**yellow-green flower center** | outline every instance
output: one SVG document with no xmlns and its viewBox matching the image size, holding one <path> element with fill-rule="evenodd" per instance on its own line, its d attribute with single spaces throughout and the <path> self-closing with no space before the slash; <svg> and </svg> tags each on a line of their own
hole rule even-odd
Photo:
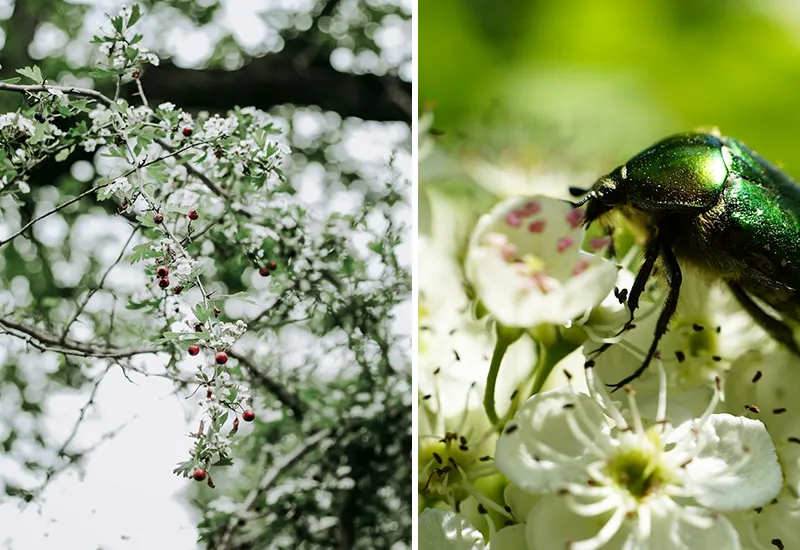
<svg viewBox="0 0 800 550">
<path fill-rule="evenodd" d="M 621 448 L 617 455 L 609 462 L 608 467 L 609 473 L 619 485 L 625 487 L 631 495 L 640 500 L 644 499 L 669 482 L 670 474 L 660 461 L 660 454 L 662 447 L 658 430 L 651 427 L 647 432 L 646 437 L 649 444 L 645 446 L 639 445 Z"/>
<path fill-rule="evenodd" d="M 432 443 L 421 442 L 419 451 L 420 487 L 420 493 L 438 495 L 451 494 L 456 501 L 463 500 L 469 494 L 462 486 L 463 479 L 462 470 L 469 479 L 471 469 L 475 469 L 476 463 L 488 461 L 489 457 L 481 457 L 476 459 L 476 451 L 470 448 L 466 438 L 455 433 L 449 432 L 441 439 Z"/>
</svg>

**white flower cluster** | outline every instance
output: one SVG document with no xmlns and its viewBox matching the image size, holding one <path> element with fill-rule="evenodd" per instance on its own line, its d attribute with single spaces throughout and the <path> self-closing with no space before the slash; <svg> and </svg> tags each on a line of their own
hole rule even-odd
<svg viewBox="0 0 800 550">
<path fill-rule="evenodd" d="M 223 118 L 218 115 L 215 115 L 206 121 L 203 126 L 203 133 L 207 139 L 214 139 L 223 136 L 228 136 L 235 132 L 238 126 L 238 119 L 233 115 Z"/>
<path fill-rule="evenodd" d="M 235 323 L 221 322 L 215 325 L 214 335 L 210 342 L 210 346 L 217 349 L 229 349 L 235 342 L 235 341 L 245 333 L 247 329 L 247 325 L 243 320 L 239 320 Z"/>
<path fill-rule="evenodd" d="M 15 131 L 23 133 L 27 135 L 33 135 L 35 132 L 35 126 L 32 120 L 25 117 L 18 113 L 10 113 L 0 114 L 0 132 L 10 128 Z"/>
<path fill-rule="evenodd" d="M 127 177 L 119 177 L 114 180 L 109 186 L 109 192 L 117 195 L 121 197 L 126 197 L 131 190 L 133 186 L 129 181 Z"/>
<path fill-rule="evenodd" d="M 465 207 L 450 197 L 431 193 L 432 234 L 420 236 L 419 385 L 420 389 L 419 490 L 424 509 L 420 518 L 420 549 L 519 549 L 568 548 L 574 550 L 680 548 L 688 550 L 790 548 L 800 544 L 796 520 L 800 502 L 800 412 L 786 388 L 800 382 L 795 356 L 771 343 L 731 296 L 685 269 L 681 293 L 682 303 L 650 369 L 616 395 L 605 387 L 636 371 L 650 345 L 663 298 L 657 288 L 642 293 L 634 326 L 622 331 L 631 316 L 624 298 L 635 277 L 629 268 L 637 253 L 635 246 L 618 266 L 603 257 L 610 238 L 585 236 L 581 212 L 563 201 L 541 196 L 505 199 L 475 221 L 466 251 L 461 252 L 454 237 L 470 219 Z"/>
</svg>

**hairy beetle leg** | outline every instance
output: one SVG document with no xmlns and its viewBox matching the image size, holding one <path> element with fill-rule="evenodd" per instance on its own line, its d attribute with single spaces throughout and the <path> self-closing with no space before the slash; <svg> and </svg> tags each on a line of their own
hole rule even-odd
<svg viewBox="0 0 800 550">
<path fill-rule="evenodd" d="M 794 339 L 793 332 L 790 326 L 773 317 L 766 312 L 736 283 L 732 282 L 728 282 L 728 286 L 735 297 L 742 307 L 753 319 L 764 330 L 777 341 L 783 344 L 791 351 L 797 355 L 800 355 L 800 350 Z"/>
<path fill-rule="evenodd" d="M 607 385 L 616 391 L 641 376 L 648 367 L 657 351 L 660 340 L 667 331 L 669 322 L 676 312 L 682 281 L 682 273 L 675 255 L 668 246 L 662 246 L 660 250 L 664 265 L 664 270 L 669 286 L 669 292 L 667 298 L 657 321 L 653 340 L 646 356 L 641 366 L 631 375 L 617 383 Z M 635 289 L 641 273 L 645 266 L 643 266 L 634 284 Z M 651 248 L 648 243 L 648 257 Z M 657 249 L 655 257 L 659 255 Z"/>
</svg>

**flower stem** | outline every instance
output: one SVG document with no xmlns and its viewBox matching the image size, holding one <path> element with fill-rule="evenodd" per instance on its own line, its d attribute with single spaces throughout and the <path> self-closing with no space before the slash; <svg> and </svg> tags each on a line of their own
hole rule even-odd
<svg viewBox="0 0 800 550">
<path fill-rule="evenodd" d="M 489 371 L 487 377 L 483 403 L 486 414 L 491 424 L 499 429 L 500 420 L 495 409 L 495 393 L 497 378 L 503 358 L 510 345 L 514 343 L 522 335 L 522 331 L 515 329 L 511 329 L 498 324 L 496 330 L 497 339 L 491 360 Z"/>
<path fill-rule="evenodd" d="M 555 340 L 544 345 L 539 345 L 539 354 L 531 396 L 540 393 L 550 374 L 556 365 L 564 358 L 575 350 L 579 344 L 571 340 L 565 338 L 557 331 Z"/>
</svg>

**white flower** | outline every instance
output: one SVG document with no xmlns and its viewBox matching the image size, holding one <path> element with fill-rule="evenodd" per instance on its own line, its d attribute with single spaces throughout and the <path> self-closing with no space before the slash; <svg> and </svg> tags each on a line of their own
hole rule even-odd
<svg viewBox="0 0 800 550">
<path fill-rule="evenodd" d="M 169 112 L 174 110 L 175 108 L 175 104 L 171 102 L 165 102 L 158 105 L 158 109 L 164 111 Z"/>
<path fill-rule="evenodd" d="M 419 542 L 419 550 L 483 550 L 488 547 L 485 542 L 482 534 L 476 529 L 464 518 L 452 511 L 435 508 L 428 508 L 420 515 L 418 524 Z"/>
<path fill-rule="evenodd" d="M 103 105 L 99 105 L 89 113 L 89 117 L 92 121 L 92 127 L 96 128 L 107 125 L 110 121 L 114 113 Z"/>
<path fill-rule="evenodd" d="M 25 117 L 18 113 L 10 113 L 0 114 L 0 132 L 5 128 L 11 128 L 29 135 L 33 135 L 35 132 L 35 126 L 32 120 Z"/>
<path fill-rule="evenodd" d="M 580 251 L 585 231 L 581 228 L 582 211 L 564 202 L 544 197 L 510 199 L 502 202 L 479 220 L 470 241 L 465 268 L 468 280 L 474 285 L 478 297 L 493 317 L 505 326 L 528 328 L 544 323 L 567 324 L 585 315 L 605 298 L 614 285 L 617 268 L 599 256 Z M 609 241 L 603 240 L 592 247 L 599 251 L 608 245 Z"/>
<path fill-rule="evenodd" d="M 90 138 L 82 142 L 82 146 L 83 146 L 86 152 L 93 152 L 95 151 L 98 144 L 99 143 L 95 140 L 96 139 Z"/>
<path fill-rule="evenodd" d="M 180 257 L 176 262 L 173 272 L 177 275 L 183 278 L 188 278 L 191 274 L 197 267 L 197 262 L 190 258 Z"/>
<path fill-rule="evenodd" d="M 676 423 L 668 412 L 665 390 L 661 394 L 653 416 L 643 417 L 631 390 L 628 394 L 629 414 L 625 417 L 596 378 L 592 368 L 586 370 L 591 397 L 566 387 L 538 394 L 525 403 L 500 437 L 495 457 L 498 469 L 523 491 L 546 494 L 527 516 L 527 546 L 593 550 L 603 548 L 647 549 L 658 543 L 664 548 L 704 549 L 711 548 L 740 549 L 739 537 L 729 520 L 720 512 L 744 511 L 769 502 L 780 490 L 783 476 L 770 438 L 762 422 L 726 414 L 712 414 L 721 397 L 717 390 L 703 415 Z M 659 361 L 662 388 L 666 389 L 665 374 Z M 670 412 L 681 411 L 681 407 L 670 407 Z"/>
<path fill-rule="evenodd" d="M 203 130 L 207 139 L 213 139 L 222 136 L 227 136 L 234 132 L 238 126 L 238 121 L 235 116 L 230 116 L 224 119 L 217 115 L 204 122 Z"/>
<path fill-rule="evenodd" d="M 795 508 L 800 509 L 798 498 L 800 494 L 800 408 L 795 390 L 800 382 L 800 360 L 788 350 L 780 350 L 771 352 L 753 351 L 742 355 L 731 367 L 726 384 L 726 409 L 732 413 L 745 414 L 745 410 L 763 421 L 775 445 L 778 456 L 784 468 L 785 480 L 784 484 L 789 493 L 794 495 Z M 794 543 L 800 544 L 800 534 Z"/>
<path fill-rule="evenodd" d="M 113 181 L 109 187 L 109 192 L 116 194 L 120 196 L 124 196 L 132 189 L 132 185 L 129 181 L 127 177 L 119 177 Z"/>
<path fill-rule="evenodd" d="M 673 400 L 679 400 L 699 415 L 704 408 L 717 377 L 723 376 L 735 359 L 750 349 L 764 347 L 765 334 L 741 308 L 726 289 L 718 285 L 710 286 L 704 278 L 689 270 L 684 270 L 680 306 L 658 346 L 661 359 L 668 374 L 668 385 Z M 640 366 L 653 341 L 656 323 L 663 304 L 663 292 L 658 291 L 651 294 L 643 294 L 634 319 L 634 328 L 614 337 L 602 339 L 615 344 L 597 356 L 592 353 L 600 347 L 600 343 L 593 341 L 586 342 L 584 353 L 594 361 L 597 372 L 609 383 L 615 383 L 634 373 Z M 612 293 L 602 305 L 594 310 L 584 325 L 593 337 L 603 336 L 607 337 L 618 332 L 631 317 L 626 305 Z M 652 366 L 639 378 L 631 383 L 636 390 L 639 399 L 656 399 L 660 390 L 659 378 Z M 632 284 L 632 274 L 623 269 L 618 280 L 618 289 L 628 291 Z M 686 393 L 678 398 L 678 392 Z"/>
</svg>

